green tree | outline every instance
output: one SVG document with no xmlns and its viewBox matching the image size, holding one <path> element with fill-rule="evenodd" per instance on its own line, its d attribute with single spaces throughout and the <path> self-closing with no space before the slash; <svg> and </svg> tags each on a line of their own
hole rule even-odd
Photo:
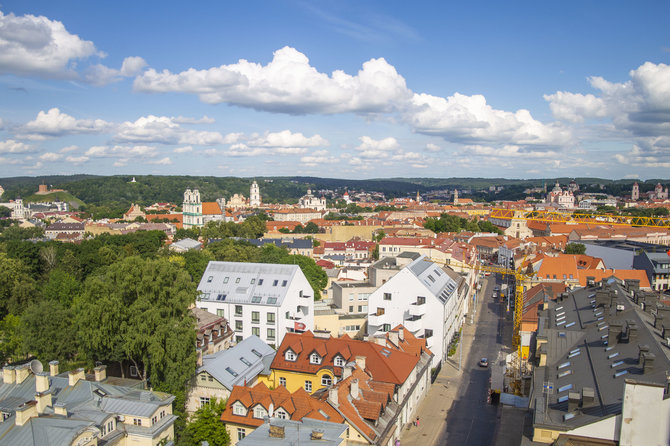
<svg viewBox="0 0 670 446">
<path fill-rule="evenodd" d="M 11 209 L 8 208 L 4 206 L 0 206 L 0 218 L 7 218 L 11 217 Z"/>
<path fill-rule="evenodd" d="M 24 350 L 36 356 L 43 362 L 52 360 L 69 361 L 73 359 L 79 350 L 77 339 L 77 332 L 74 315 L 70 308 L 53 299 L 46 299 L 32 304 L 26 308 L 21 319 L 20 329 L 24 344 Z"/>
<path fill-rule="evenodd" d="M 309 222 L 304 226 L 303 233 L 311 234 L 314 234 L 319 233 L 319 227 L 313 222 Z"/>
<path fill-rule="evenodd" d="M 228 446 L 230 439 L 225 424 L 221 422 L 221 415 L 226 406 L 225 400 L 215 400 L 197 410 L 193 417 L 192 421 L 187 424 L 178 442 L 178 446 L 200 446 L 203 441 L 207 441 L 210 446 Z"/>
<path fill-rule="evenodd" d="M 564 252 L 566 254 L 585 254 L 586 250 L 586 246 L 584 244 L 578 243 L 570 243 L 566 245 Z"/>
<path fill-rule="evenodd" d="M 3 364 L 10 362 L 16 362 L 24 358 L 25 354 L 23 346 L 23 339 L 21 335 L 20 325 L 21 321 L 19 316 L 8 314 L 0 322 L 0 362 Z"/>
<path fill-rule="evenodd" d="M 42 287 L 42 294 L 45 298 L 55 300 L 70 308 L 72 303 L 81 292 L 81 284 L 77 278 L 72 274 L 61 269 L 54 269 L 49 274 L 45 282 Z"/>
<path fill-rule="evenodd" d="M 10 258 L 5 254 L 0 251 L 0 316 L 4 318 L 9 313 L 19 315 L 25 307 L 37 297 L 35 283 L 28 270 L 21 260 Z"/>
</svg>

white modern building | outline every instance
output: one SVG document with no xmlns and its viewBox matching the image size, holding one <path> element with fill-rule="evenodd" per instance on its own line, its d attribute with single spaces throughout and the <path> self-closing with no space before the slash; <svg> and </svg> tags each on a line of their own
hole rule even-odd
<svg viewBox="0 0 670 446">
<path fill-rule="evenodd" d="M 425 256 L 420 256 L 388 280 L 369 296 L 368 335 L 373 336 L 387 332 L 400 323 L 415 336 L 426 339 L 427 347 L 434 353 L 433 366 L 437 366 L 441 361 L 446 360 L 449 343 L 462 326 L 468 306 L 468 287 L 464 277 L 447 267 L 443 268 L 432 262 Z"/>
<path fill-rule="evenodd" d="M 302 332 L 314 329 L 314 292 L 307 279 L 298 265 L 268 264 L 210 261 L 198 287 L 199 295 L 197 307 L 226 318 L 235 332 L 235 341 L 238 342 L 252 335 L 257 336 L 270 345 L 279 345 L 287 332 Z"/>
</svg>

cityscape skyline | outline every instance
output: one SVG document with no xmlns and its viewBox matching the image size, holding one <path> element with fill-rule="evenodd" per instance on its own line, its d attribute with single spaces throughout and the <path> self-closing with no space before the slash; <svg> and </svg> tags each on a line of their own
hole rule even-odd
<svg viewBox="0 0 670 446">
<path fill-rule="evenodd" d="M 0 177 L 84 173 L 109 175 L 132 174 L 244 176 L 313 176 L 351 178 L 411 177 L 466 177 L 549 178 L 553 177 L 662 178 L 670 162 L 670 45 L 664 25 L 670 6 L 657 1 L 631 5 L 619 1 L 606 7 L 583 3 L 445 5 L 433 1 L 420 9 L 408 4 L 367 3 L 247 2 L 240 4 L 205 3 L 190 9 L 175 3 L 74 4 L 37 1 L 4 3 L 0 8 L 0 103 Z"/>
</svg>

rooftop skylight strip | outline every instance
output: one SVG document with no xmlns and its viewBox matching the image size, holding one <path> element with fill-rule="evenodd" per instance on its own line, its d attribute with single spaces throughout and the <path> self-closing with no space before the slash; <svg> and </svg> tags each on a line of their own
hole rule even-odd
<svg viewBox="0 0 670 446">
<path fill-rule="evenodd" d="M 581 353 L 580 351 L 576 351 L 578 352 L 570 353 L 568 356 L 568 358 L 570 358 L 580 355 Z"/>
<path fill-rule="evenodd" d="M 618 362 L 614 362 L 611 366 L 611 368 L 615 368 L 625 363 L 623 362 L 625 361 L 616 361 Z"/>
<path fill-rule="evenodd" d="M 566 413 L 564 416 L 564 421 L 570 420 L 571 419 L 575 417 L 575 414 L 573 413 Z"/>
<path fill-rule="evenodd" d="M 575 322 L 571 322 L 567 324 L 566 327 L 567 328 L 574 326 L 577 323 Z"/>
<path fill-rule="evenodd" d="M 562 403 L 566 401 L 568 401 L 569 397 L 568 395 L 564 395 L 564 396 L 559 397 L 557 401 L 559 402 L 557 403 Z"/>
<path fill-rule="evenodd" d="M 619 355 L 619 353 L 617 352 L 615 352 L 611 354 L 606 358 L 611 359 Z"/>
<path fill-rule="evenodd" d="M 572 371 L 570 369 L 563 371 L 558 374 L 558 378 L 561 378 L 572 374 Z"/>
<path fill-rule="evenodd" d="M 562 306 L 560 306 L 556 308 L 556 311 L 562 310 L 564 307 Z"/>
<path fill-rule="evenodd" d="M 602 339 L 604 339 L 608 338 L 608 334 L 604 334 L 606 335 L 602 335 L 601 338 Z"/>
<path fill-rule="evenodd" d="M 555 325 L 559 326 L 565 324 L 566 322 L 567 321 L 563 320 L 556 323 L 558 324 Z"/>
<path fill-rule="evenodd" d="M 617 377 L 618 377 L 622 376 L 628 373 L 628 370 L 623 370 L 621 371 L 620 371 L 614 374 L 615 379 Z"/>
<path fill-rule="evenodd" d="M 611 347 L 608 347 L 607 346 L 606 351 L 610 351 L 615 348 L 614 347 L 614 346 L 609 346 Z"/>
<path fill-rule="evenodd" d="M 568 361 L 563 363 L 558 366 L 558 369 L 560 369 L 570 366 L 571 363 Z"/>
<path fill-rule="evenodd" d="M 570 390 L 574 387 L 573 386 L 572 384 L 568 384 L 563 386 L 558 389 L 558 392 L 561 393 L 561 392 Z"/>
<path fill-rule="evenodd" d="M 601 331 L 605 329 L 607 329 L 610 327 L 607 325 L 606 325 L 599 327 L 598 330 Z"/>
</svg>

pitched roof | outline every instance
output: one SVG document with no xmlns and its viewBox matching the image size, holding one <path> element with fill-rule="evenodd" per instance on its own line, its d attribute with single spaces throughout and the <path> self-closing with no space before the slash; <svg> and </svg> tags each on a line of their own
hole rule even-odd
<svg viewBox="0 0 670 446">
<path fill-rule="evenodd" d="M 635 270 L 613 269 L 584 269 L 579 271 L 579 281 L 581 286 L 587 286 L 587 277 L 594 277 L 596 282 L 613 277 L 615 277 L 621 280 L 631 279 L 639 281 L 640 288 L 650 289 L 651 287 L 645 270 Z"/>
<path fill-rule="evenodd" d="M 222 211 L 218 203 L 216 202 L 202 202 L 202 214 L 205 215 L 222 215 Z"/>
</svg>

